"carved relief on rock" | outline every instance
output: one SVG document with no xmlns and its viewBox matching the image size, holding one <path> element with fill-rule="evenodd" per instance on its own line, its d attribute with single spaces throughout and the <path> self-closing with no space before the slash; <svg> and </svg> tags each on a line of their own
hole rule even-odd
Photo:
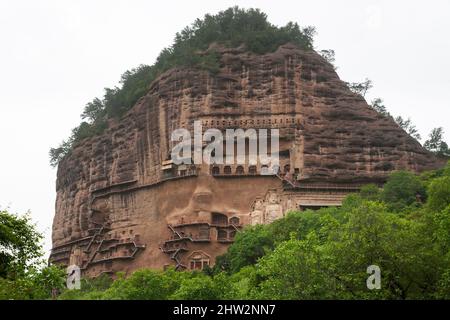
<svg viewBox="0 0 450 320">
<path fill-rule="evenodd" d="M 257 198 L 254 203 L 253 206 L 252 210 L 250 213 L 250 217 L 251 225 L 256 225 L 265 223 L 264 222 L 264 214 L 263 199 L 259 198 Z"/>
<path fill-rule="evenodd" d="M 283 217 L 283 209 L 280 203 L 279 195 L 277 194 L 276 190 L 270 190 L 266 196 L 267 206 L 266 204 L 264 219 L 264 223 L 271 223 L 274 221 Z"/>
</svg>

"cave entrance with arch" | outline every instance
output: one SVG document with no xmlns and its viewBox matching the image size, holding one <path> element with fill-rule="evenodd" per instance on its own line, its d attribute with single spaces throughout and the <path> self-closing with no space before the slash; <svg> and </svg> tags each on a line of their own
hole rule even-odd
<svg viewBox="0 0 450 320">
<path fill-rule="evenodd" d="M 211 217 L 211 223 L 214 225 L 228 225 L 228 218 L 225 214 L 214 212 Z"/>
</svg>

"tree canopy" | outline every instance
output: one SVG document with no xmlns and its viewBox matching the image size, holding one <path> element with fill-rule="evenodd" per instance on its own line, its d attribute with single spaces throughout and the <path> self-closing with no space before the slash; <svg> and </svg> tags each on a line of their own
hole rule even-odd
<svg viewBox="0 0 450 320">
<path fill-rule="evenodd" d="M 40 243 L 42 236 L 36 229 L 35 225 L 32 224 L 29 215 L 27 214 L 21 216 L 14 214 L 12 214 L 5 210 L 1 210 L 0 213 L 0 277 L 15 276 L 24 272 L 34 263 L 36 259 L 42 255 Z"/>
<path fill-rule="evenodd" d="M 64 278 L 65 272 L 58 267 L 54 266 L 48 266 L 42 259 L 43 253 L 41 247 L 42 234 L 37 231 L 28 214 L 22 215 L 12 214 L 5 210 L 0 210 L 0 300 L 5 299 L 50 299 L 55 289 L 62 289 L 65 282 Z"/>
<path fill-rule="evenodd" d="M 367 78 L 362 82 L 348 82 L 346 83 L 349 89 L 356 94 L 361 95 L 359 96 L 365 97 L 368 91 L 372 88 L 373 88 L 373 81 Z"/>
<path fill-rule="evenodd" d="M 429 139 L 425 141 L 424 146 L 425 148 L 434 153 L 440 156 L 449 157 L 450 157 L 450 150 L 447 143 L 443 140 L 443 137 L 444 131 L 442 127 L 437 128 L 433 129 L 429 136 Z"/>
<path fill-rule="evenodd" d="M 340 207 L 325 208 L 315 211 L 290 212 L 285 217 L 270 224 L 247 227 L 239 233 L 225 255 L 218 257 L 215 268 L 198 271 L 153 270 L 143 269 L 126 276 L 119 272 L 113 281 L 105 275 L 94 279 L 82 279 L 81 290 L 68 290 L 63 288 L 65 272 L 53 266 L 38 269 L 33 267 L 12 278 L 0 275 L 0 299 L 49 299 L 55 288 L 61 291 L 58 299 L 186 299 L 190 300 L 221 299 L 450 299 L 450 161 L 446 168 L 418 175 L 402 171 L 392 174 L 383 188 L 372 185 L 364 186 L 359 193 L 349 195 Z M 367 268 L 374 265 L 381 269 L 381 289 L 371 290 L 367 287 Z M 11 233 L 2 231 L 2 239 L 14 239 L 3 235 Z M 12 215 L 2 213 L 8 222 Z"/>
</svg>

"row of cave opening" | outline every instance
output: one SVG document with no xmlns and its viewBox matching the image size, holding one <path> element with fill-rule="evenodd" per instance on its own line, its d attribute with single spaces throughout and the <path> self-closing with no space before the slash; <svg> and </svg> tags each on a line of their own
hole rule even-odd
<svg viewBox="0 0 450 320">
<path fill-rule="evenodd" d="M 237 228 L 240 227 L 240 221 L 239 217 L 234 216 L 230 218 L 227 217 L 227 215 L 220 213 L 212 213 L 211 220 L 211 225 L 215 227 L 217 231 L 217 241 L 233 241 L 235 237 Z M 183 218 L 178 225 L 173 226 L 178 230 L 180 235 L 184 237 L 188 237 L 197 240 L 210 240 L 210 232 L 211 228 L 207 225 L 197 225 L 193 227 L 196 230 L 193 232 L 188 231 L 184 225 L 185 222 Z M 172 240 L 176 239 L 176 236 L 172 236 Z M 235 226 L 236 228 L 230 229 L 231 226 Z"/>
<path fill-rule="evenodd" d="M 198 230 L 197 234 L 190 233 L 182 231 L 179 232 L 182 237 L 187 237 L 191 238 L 195 240 L 210 240 L 210 228 L 207 226 L 202 226 L 198 228 Z M 236 235 L 236 231 L 234 230 L 229 231 L 225 229 L 217 229 L 217 240 L 220 241 L 233 241 Z M 176 243 L 174 247 L 174 248 L 178 248 L 179 247 Z M 177 239 L 176 237 L 172 237 L 171 240 L 173 240 Z"/>
<path fill-rule="evenodd" d="M 221 169 L 219 166 L 215 165 L 211 167 L 211 174 L 214 176 L 221 175 Z M 257 166 L 253 165 L 248 167 L 248 171 L 247 174 L 250 175 L 256 175 L 258 174 L 257 170 Z M 227 165 L 223 167 L 223 174 L 226 175 L 231 175 L 233 174 L 233 170 L 231 166 Z M 245 170 L 243 166 L 237 166 L 235 170 L 234 174 L 239 175 L 246 175 Z M 285 173 L 286 174 L 290 172 L 290 165 L 288 164 L 283 167 L 283 173 Z M 261 166 L 261 172 L 267 171 L 270 168 L 266 165 L 262 165 L 264 166 Z"/>
<path fill-rule="evenodd" d="M 240 221 L 241 220 L 237 217 L 231 217 L 228 221 L 228 219 L 227 215 L 220 213 L 213 212 L 211 218 L 212 224 L 217 225 L 239 225 Z"/>
</svg>

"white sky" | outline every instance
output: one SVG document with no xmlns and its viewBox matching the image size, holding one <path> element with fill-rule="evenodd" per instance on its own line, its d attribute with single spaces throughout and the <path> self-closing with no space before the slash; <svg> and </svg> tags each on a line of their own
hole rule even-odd
<svg viewBox="0 0 450 320">
<path fill-rule="evenodd" d="M 0 206 L 16 213 L 31 210 L 33 218 L 46 236 L 45 248 L 50 249 L 51 224 L 54 212 L 56 170 L 48 165 L 48 149 L 67 137 L 80 120 L 79 116 L 85 104 L 97 96 L 103 96 L 103 88 L 114 86 L 123 72 L 142 63 L 152 64 L 162 48 L 170 45 L 176 32 L 206 13 L 214 13 L 234 5 L 260 8 L 267 13 L 271 22 L 280 25 L 292 20 L 302 25 L 312 25 L 317 28 L 316 49 L 335 49 L 339 76 L 345 81 L 358 82 L 367 77 L 374 81 L 375 86 L 367 98 L 382 97 L 391 114 L 410 117 L 424 138 L 435 127 L 444 127 L 446 140 L 450 143 L 450 103 L 449 99 L 450 77 L 450 1 L 363 1 L 359 0 L 285 1 L 173 1 L 53 0 L 28 1 L 18 0 L 0 0 Z"/>
</svg>

